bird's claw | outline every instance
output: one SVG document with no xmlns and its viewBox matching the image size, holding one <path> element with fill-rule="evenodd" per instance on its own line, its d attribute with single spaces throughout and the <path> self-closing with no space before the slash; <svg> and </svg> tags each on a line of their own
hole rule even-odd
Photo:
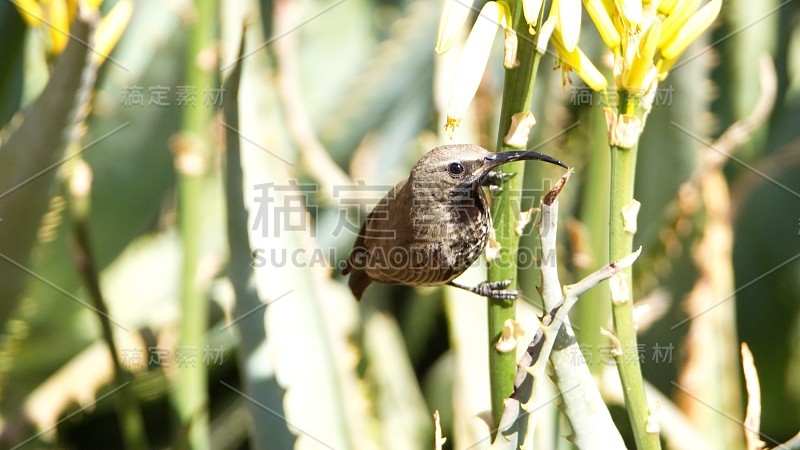
<svg viewBox="0 0 800 450">
<path fill-rule="evenodd" d="M 495 192 L 500 192 L 504 189 L 500 186 L 506 180 L 511 178 L 515 176 L 516 172 L 509 173 L 493 171 L 490 171 L 485 177 L 483 181 L 483 186 L 488 186 L 490 191 Z"/>
<path fill-rule="evenodd" d="M 522 293 L 516 290 L 507 290 L 506 288 L 511 285 L 511 280 L 502 280 L 504 281 L 484 282 L 475 287 L 473 287 L 462 285 L 453 281 L 448 282 L 447 284 L 473 293 L 484 297 L 488 297 L 501 300 L 516 300 Z"/>
<path fill-rule="evenodd" d="M 502 300 L 516 300 L 522 293 L 517 290 L 507 290 L 506 288 L 511 284 L 511 280 L 502 280 L 504 281 L 488 282 L 483 282 L 474 289 L 476 293 L 485 297 L 489 297 Z"/>
</svg>

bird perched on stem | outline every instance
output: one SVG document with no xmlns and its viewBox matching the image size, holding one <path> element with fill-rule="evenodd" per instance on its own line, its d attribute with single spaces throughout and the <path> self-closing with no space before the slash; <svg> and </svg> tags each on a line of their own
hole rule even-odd
<svg viewBox="0 0 800 450">
<path fill-rule="evenodd" d="M 496 191 L 504 179 L 514 175 L 494 172 L 494 168 L 509 162 L 521 160 L 541 160 L 567 168 L 563 163 L 546 155 L 529 151 L 515 151 L 493 153 L 475 145 L 447 145 L 432 149 L 415 164 L 409 177 L 395 185 L 367 217 L 348 257 L 343 274 L 350 274 L 349 287 L 359 301 L 370 282 L 424 286 L 447 284 L 487 297 L 514 300 L 520 292 L 505 289 L 511 281 L 485 282 L 476 287 L 467 287 L 452 281 L 471 266 L 486 246 L 493 225 L 484 186 Z"/>
</svg>

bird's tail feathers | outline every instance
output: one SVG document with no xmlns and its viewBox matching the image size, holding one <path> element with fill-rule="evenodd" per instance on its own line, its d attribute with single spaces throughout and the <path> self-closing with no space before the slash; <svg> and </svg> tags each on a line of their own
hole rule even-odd
<svg viewBox="0 0 800 450">
<path fill-rule="evenodd" d="M 349 282 L 349 286 L 352 292 L 356 299 L 360 301 L 362 297 L 364 292 L 371 282 L 371 280 L 367 274 L 362 270 L 355 269 L 351 272 Z"/>
</svg>

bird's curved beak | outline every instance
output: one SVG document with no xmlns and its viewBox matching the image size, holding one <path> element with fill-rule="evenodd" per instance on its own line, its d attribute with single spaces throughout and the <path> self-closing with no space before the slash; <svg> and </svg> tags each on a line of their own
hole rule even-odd
<svg viewBox="0 0 800 450">
<path fill-rule="evenodd" d="M 481 169 L 487 172 L 496 167 L 510 162 L 522 160 L 538 160 L 543 161 L 560 166 L 564 168 L 569 168 L 564 163 L 547 155 L 531 151 L 507 151 L 509 152 L 493 153 L 485 157 L 487 162 Z"/>
</svg>

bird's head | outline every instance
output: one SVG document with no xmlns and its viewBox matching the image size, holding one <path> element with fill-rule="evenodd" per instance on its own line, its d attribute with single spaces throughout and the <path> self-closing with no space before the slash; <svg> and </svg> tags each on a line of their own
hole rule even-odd
<svg viewBox="0 0 800 450">
<path fill-rule="evenodd" d="M 522 160 L 541 160 L 567 168 L 565 164 L 549 156 L 531 151 L 513 151 L 498 153 L 490 152 L 478 146 L 465 144 L 438 146 L 425 154 L 413 167 L 410 178 L 416 186 L 428 186 L 433 189 L 446 189 L 451 188 L 474 189 L 479 187 L 492 170 L 505 163 Z"/>
</svg>

